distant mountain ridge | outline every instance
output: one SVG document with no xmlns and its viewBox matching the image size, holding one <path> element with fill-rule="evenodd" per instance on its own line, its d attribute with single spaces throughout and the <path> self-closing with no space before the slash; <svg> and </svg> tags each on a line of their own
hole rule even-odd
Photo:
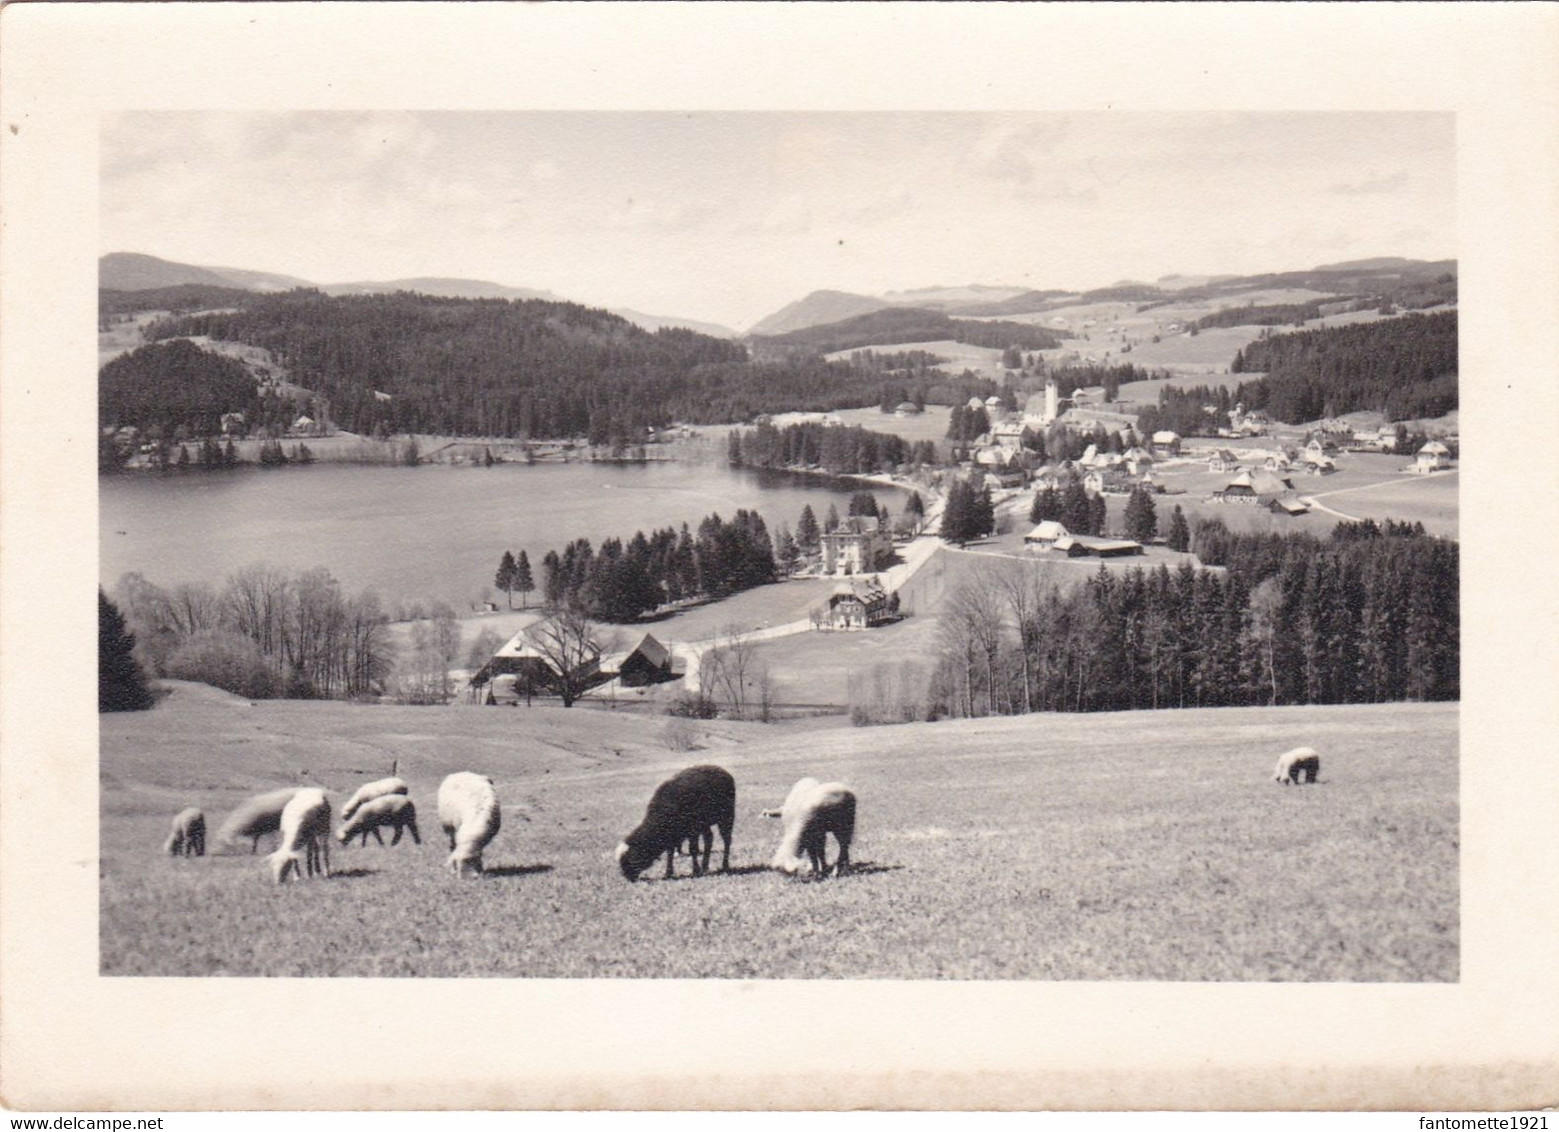
<svg viewBox="0 0 1559 1132">
<path fill-rule="evenodd" d="M 831 324 L 892 307 L 910 306 L 937 310 L 956 318 L 985 318 L 1036 314 L 1077 304 L 1118 301 L 1154 304 L 1222 296 L 1263 289 L 1307 289 L 1340 295 L 1368 293 L 1406 285 L 1431 285 L 1445 275 L 1456 276 L 1456 260 L 1422 261 L 1396 257 L 1377 257 L 1324 265 L 1305 270 L 1249 275 L 1165 275 L 1152 284 L 1126 279 L 1105 287 L 1083 291 L 1050 289 L 1029 290 L 974 284 L 959 288 L 938 287 L 889 292 L 878 297 L 830 290 L 816 291 L 757 322 L 746 332 L 750 336 L 774 336 Z"/>
<path fill-rule="evenodd" d="M 257 292 L 285 291 L 295 288 L 316 288 L 329 295 L 376 294 L 410 291 L 442 297 L 515 300 L 572 301 L 547 290 L 513 287 L 489 281 L 447 277 L 415 277 L 383 281 L 357 281 L 322 284 L 294 276 L 242 269 L 186 264 L 141 253 L 113 252 L 99 257 L 99 286 L 101 290 L 125 293 L 149 291 L 167 292 L 173 288 L 218 288 Z M 610 311 L 647 330 L 679 327 L 722 338 L 737 338 L 736 331 L 714 323 L 665 315 L 653 315 L 631 310 L 607 308 L 596 304 L 581 304 Z M 134 303 L 123 293 L 104 305 L 113 310 L 131 309 Z"/>
</svg>

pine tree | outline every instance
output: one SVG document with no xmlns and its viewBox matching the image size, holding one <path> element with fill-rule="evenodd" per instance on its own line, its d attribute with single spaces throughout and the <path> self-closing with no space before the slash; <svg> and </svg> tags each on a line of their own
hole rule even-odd
<svg viewBox="0 0 1559 1132">
<path fill-rule="evenodd" d="M 1092 536 L 1100 536 L 1104 533 L 1108 512 L 1106 501 L 1102 493 L 1088 496 L 1088 517 L 1084 532 Z"/>
<path fill-rule="evenodd" d="M 825 533 L 832 532 L 839 529 L 841 521 L 837 506 L 831 502 L 824 521 L 823 529 Z"/>
<path fill-rule="evenodd" d="M 796 535 L 799 546 L 805 553 L 813 553 L 819 548 L 820 528 L 816 517 L 811 507 L 808 503 L 804 507 L 797 524 Z"/>
<path fill-rule="evenodd" d="M 1047 487 L 1036 493 L 1029 515 L 1030 522 L 1036 524 L 1051 520 L 1061 520 L 1063 513 L 1062 495 L 1053 487 Z"/>
<path fill-rule="evenodd" d="M 494 586 L 506 594 L 506 605 L 512 610 L 512 592 L 515 587 L 516 562 L 512 552 L 505 550 L 494 578 Z"/>
<path fill-rule="evenodd" d="M 132 653 L 136 638 L 128 631 L 123 615 L 100 589 L 99 596 L 99 712 L 142 710 L 152 707 L 155 699 L 148 687 L 146 677 Z"/>
<path fill-rule="evenodd" d="M 966 481 L 959 479 L 950 484 L 944 505 L 939 533 L 941 537 L 962 547 L 968 541 L 973 501 L 971 491 Z"/>
<path fill-rule="evenodd" d="M 1151 542 L 1157 532 L 1156 510 L 1150 494 L 1143 487 L 1133 489 L 1125 511 L 1125 524 L 1127 537 L 1145 545 Z"/>
<path fill-rule="evenodd" d="M 1188 525 L 1180 505 L 1176 504 L 1172 513 L 1167 539 L 1167 545 L 1172 550 L 1183 553 L 1189 549 L 1190 541 L 1190 534 Z"/>
<path fill-rule="evenodd" d="M 528 603 L 528 594 L 536 588 L 526 550 L 522 549 L 515 564 L 512 580 L 512 588 L 522 593 L 522 607 Z"/>
</svg>

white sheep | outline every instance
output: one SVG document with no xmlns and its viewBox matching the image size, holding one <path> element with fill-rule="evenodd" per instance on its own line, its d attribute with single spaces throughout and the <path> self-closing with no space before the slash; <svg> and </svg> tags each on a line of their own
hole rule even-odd
<svg viewBox="0 0 1559 1132">
<path fill-rule="evenodd" d="M 282 811 L 302 787 L 288 787 L 253 797 L 242 804 L 224 821 L 218 832 L 219 842 L 233 842 L 241 838 L 251 838 L 251 854 L 256 853 L 259 838 L 265 834 L 280 830 Z"/>
<path fill-rule="evenodd" d="M 409 832 L 414 843 L 420 845 L 420 838 L 416 822 L 416 807 L 410 798 L 399 794 L 389 794 L 363 802 L 349 821 L 344 822 L 336 837 L 343 844 L 349 843 L 352 837 L 360 835 L 362 846 L 366 847 L 368 836 L 372 834 L 380 846 L 384 845 L 380 830 L 387 827 L 393 830 L 391 848 L 400 842 L 403 832 Z"/>
<path fill-rule="evenodd" d="M 341 821 L 348 821 L 364 803 L 377 798 L 395 795 L 409 795 L 409 786 L 404 780 L 392 776 L 367 783 L 359 787 L 340 810 Z"/>
<path fill-rule="evenodd" d="M 164 847 L 166 853 L 173 856 L 205 856 L 206 823 L 203 811 L 194 807 L 189 807 L 180 811 L 173 819 L 170 835 Z"/>
<path fill-rule="evenodd" d="M 838 845 L 839 855 L 834 867 L 835 875 L 840 875 L 849 869 L 849 848 L 853 837 L 856 812 L 856 796 L 850 788 L 839 782 L 821 783 L 816 778 L 806 777 L 792 787 L 781 809 L 764 811 L 764 816 L 781 818 L 783 825 L 782 839 L 771 862 L 773 868 L 794 876 L 809 864 L 813 874 L 821 878 L 827 875 L 826 838 L 832 832 Z"/>
<path fill-rule="evenodd" d="M 451 852 L 447 860 L 448 868 L 459 876 L 483 873 L 482 852 L 498 833 L 501 825 L 501 809 L 491 778 L 470 772 L 458 772 L 445 777 L 439 789 L 437 806 L 440 823 L 449 841 Z"/>
<path fill-rule="evenodd" d="M 1304 781 L 1316 783 L 1320 767 L 1320 758 L 1317 752 L 1309 747 L 1299 747 L 1279 755 L 1274 772 L 1274 780 L 1286 785 L 1290 783 L 1299 784 Z"/>
<path fill-rule="evenodd" d="M 276 883 L 283 883 L 295 871 L 302 877 L 312 877 L 321 871 L 326 878 L 330 877 L 329 846 L 331 807 L 322 789 L 304 788 L 298 790 L 282 811 L 280 828 L 281 842 L 279 848 L 267 857 Z"/>
</svg>

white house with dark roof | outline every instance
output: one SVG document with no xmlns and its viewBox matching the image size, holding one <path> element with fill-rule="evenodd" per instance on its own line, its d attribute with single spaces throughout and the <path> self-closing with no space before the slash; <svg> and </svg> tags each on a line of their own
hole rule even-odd
<svg viewBox="0 0 1559 1132">
<path fill-rule="evenodd" d="M 1436 439 L 1425 444 L 1417 453 L 1414 464 L 1408 469 L 1418 475 L 1451 468 L 1452 464 L 1449 447 Z"/>
</svg>

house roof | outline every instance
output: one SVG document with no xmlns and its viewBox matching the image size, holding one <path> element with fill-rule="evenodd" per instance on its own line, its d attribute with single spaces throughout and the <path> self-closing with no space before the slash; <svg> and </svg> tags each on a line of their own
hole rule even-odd
<svg viewBox="0 0 1559 1132">
<path fill-rule="evenodd" d="M 665 646 L 650 634 L 646 633 L 634 648 L 629 652 L 628 657 L 636 653 L 643 656 L 649 662 L 657 666 L 662 666 L 669 661 L 671 654 Z"/>
<path fill-rule="evenodd" d="M 1432 440 L 1419 449 L 1419 454 L 1442 455 L 1449 455 L 1449 448 L 1444 444 L 1437 440 Z"/>
<path fill-rule="evenodd" d="M 1069 532 L 1060 522 L 1053 520 L 1045 520 L 1036 525 L 1026 537 L 1024 541 L 1054 541 L 1068 536 Z"/>
<path fill-rule="evenodd" d="M 830 603 L 839 598 L 852 598 L 866 604 L 871 604 L 877 601 L 886 599 L 887 595 L 883 587 L 873 581 L 848 580 L 838 583 L 832 591 Z"/>
<path fill-rule="evenodd" d="M 548 663 L 546 658 L 527 637 L 527 630 L 521 629 L 493 654 L 494 659 L 510 659 L 529 658 Z M 592 641 L 588 645 L 589 651 L 597 656 L 600 652 L 599 645 Z"/>
<path fill-rule="evenodd" d="M 1292 489 L 1292 485 L 1268 469 L 1262 468 L 1253 468 L 1242 472 L 1229 482 L 1225 490 L 1238 487 L 1248 488 L 1257 495 L 1280 495 Z"/>
<path fill-rule="evenodd" d="M 1153 444 L 1168 444 L 1180 440 L 1179 435 L 1171 430 L 1161 430 L 1154 433 L 1152 437 Z"/>
</svg>

